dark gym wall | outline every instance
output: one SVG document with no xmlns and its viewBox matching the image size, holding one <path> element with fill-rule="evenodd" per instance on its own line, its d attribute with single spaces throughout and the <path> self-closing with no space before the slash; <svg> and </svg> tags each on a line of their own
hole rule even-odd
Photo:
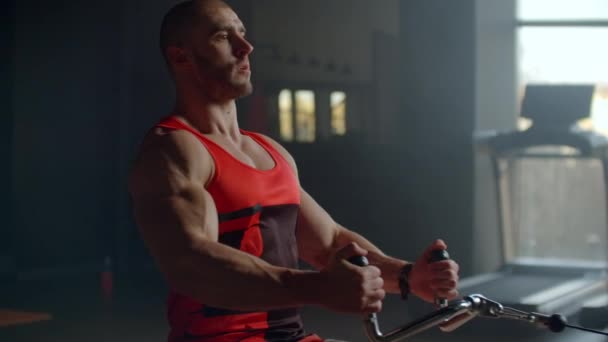
<svg viewBox="0 0 608 342">
<path fill-rule="evenodd" d="M 13 108 L 14 58 L 15 41 L 14 37 L 15 25 L 15 1 L 4 1 L 1 7 L 2 11 L 0 17 L 0 51 L 3 51 L 0 66 L 0 101 L 1 105 L 0 126 L 0 131 L 3 165 L 0 169 L 0 178 L 2 182 L 0 193 L 2 193 L 0 204 L 0 216 L 2 220 L 0 227 L 0 283 L 6 277 L 14 277 L 14 247 L 12 243 L 13 239 L 13 216 L 12 211 L 13 203 L 12 174 L 12 166 Z"/>
<path fill-rule="evenodd" d="M 118 137 L 116 127 L 119 89 L 120 85 L 118 76 L 119 24 L 117 13 L 117 1 L 89 2 L 24 0 L 16 2 L 16 46 L 15 50 L 13 176 L 15 196 L 15 231 L 20 269 L 48 268 L 102 260 L 103 256 L 112 252 L 110 233 L 115 222 L 116 153 Z"/>
<path fill-rule="evenodd" d="M 402 122 L 398 126 L 410 165 L 406 172 L 408 185 L 407 203 L 415 207 L 409 212 L 414 216 L 408 229 L 415 231 L 412 237 L 419 246 L 434 235 L 446 238 L 454 257 L 458 259 L 465 274 L 470 272 L 473 247 L 471 239 L 473 228 L 473 164 L 471 143 L 475 116 L 475 0 L 444 1 L 440 0 L 402 1 L 400 11 L 401 86 L 402 110 L 398 119 Z"/>
<path fill-rule="evenodd" d="M 121 89 L 119 110 L 120 114 L 120 149 L 118 157 L 119 169 L 117 181 L 116 201 L 119 203 L 116 228 L 117 265 L 125 270 L 141 267 L 142 263 L 150 261 L 133 221 L 127 189 L 127 176 L 139 143 L 147 131 L 157 120 L 171 111 L 174 97 L 173 87 L 159 48 L 158 37 L 162 15 L 177 1 L 155 1 L 133 0 L 119 4 L 116 10 L 122 18 L 123 25 L 120 34 L 120 62 L 122 67 L 120 74 Z"/>
</svg>

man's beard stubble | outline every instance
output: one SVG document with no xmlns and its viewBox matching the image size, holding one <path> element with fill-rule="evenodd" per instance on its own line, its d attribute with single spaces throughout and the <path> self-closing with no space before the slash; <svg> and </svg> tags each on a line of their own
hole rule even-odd
<svg viewBox="0 0 608 342">
<path fill-rule="evenodd" d="M 253 86 L 250 79 L 242 76 L 243 80 L 239 81 L 235 79 L 238 77 L 235 64 L 231 64 L 221 67 L 217 67 L 210 62 L 203 58 L 199 59 L 199 64 L 201 67 L 199 73 L 201 75 L 202 87 L 206 94 L 217 100 L 224 99 L 236 99 L 250 95 L 253 91 Z"/>
</svg>

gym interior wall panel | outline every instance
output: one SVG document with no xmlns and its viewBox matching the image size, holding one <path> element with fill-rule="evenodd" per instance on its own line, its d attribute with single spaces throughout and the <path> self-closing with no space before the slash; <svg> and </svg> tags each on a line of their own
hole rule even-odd
<svg viewBox="0 0 608 342">
<path fill-rule="evenodd" d="M 477 40 L 476 107 L 475 130 L 480 131 L 493 129 L 500 130 L 511 130 L 515 128 L 518 115 L 516 96 L 516 30 L 515 26 L 516 0 L 476 0 L 477 9 L 476 30 Z M 488 155 L 475 153 L 474 214 L 474 273 L 492 272 L 498 269 L 502 264 L 501 232 L 499 226 L 493 167 Z"/>
<path fill-rule="evenodd" d="M 23 0 L 16 3 L 16 40 L 15 59 L 13 175 L 14 179 L 16 242 L 19 248 L 18 259 L 20 268 L 25 270 L 60 266 L 88 261 L 100 263 L 111 250 L 110 233 L 115 216 L 113 185 L 116 175 L 115 153 L 117 140 L 116 127 L 119 85 L 117 81 L 118 17 L 120 10 L 118 1 L 92 2 Z"/>
<path fill-rule="evenodd" d="M 425 245 L 434 238 L 441 237 L 445 239 L 454 257 L 458 259 L 463 274 L 470 274 L 472 262 L 473 206 L 473 168 L 471 136 L 474 128 L 475 112 L 475 62 L 475 0 L 448 1 L 438 0 L 401 1 L 400 16 L 400 84 L 401 112 L 398 118 L 404 158 L 408 160 L 408 168 L 403 171 L 408 182 L 406 196 L 407 202 L 415 207 L 409 209 L 411 225 L 402 229 L 415 245 Z"/>
<path fill-rule="evenodd" d="M 13 109 L 14 55 L 15 42 L 14 38 L 15 30 L 15 0 L 3 2 L 0 24 L 0 51 L 5 51 L 1 58 L 0 71 L 0 103 L 0 144 L 3 157 L 3 165 L 0 169 L 1 190 L 0 207 L 0 283 L 4 282 L 5 278 L 14 277 L 15 248 L 13 243 L 15 228 L 13 222 L 13 203 L 12 174 L 11 170 L 13 150 Z"/>
</svg>

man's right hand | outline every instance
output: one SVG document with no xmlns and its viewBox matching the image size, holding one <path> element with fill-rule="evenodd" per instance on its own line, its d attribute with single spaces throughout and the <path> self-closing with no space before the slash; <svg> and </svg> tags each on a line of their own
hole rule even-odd
<svg viewBox="0 0 608 342">
<path fill-rule="evenodd" d="M 321 295 L 321 304 L 332 310 L 341 312 L 354 313 L 375 313 L 381 311 L 382 307 L 382 301 L 385 296 L 385 292 L 383 288 L 384 282 L 382 278 L 380 269 L 374 266 L 368 266 L 362 267 L 354 265 L 347 260 L 354 256 L 365 256 L 368 252 L 353 242 L 352 242 L 337 252 L 334 256 L 328 267 L 321 272 L 323 281 Z"/>
</svg>

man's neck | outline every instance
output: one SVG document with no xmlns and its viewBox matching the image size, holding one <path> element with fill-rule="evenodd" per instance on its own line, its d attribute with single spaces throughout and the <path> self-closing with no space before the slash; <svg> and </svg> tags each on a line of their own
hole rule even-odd
<svg viewBox="0 0 608 342">
<path fill-rule="evenodd" d="M 228 136 L 231 139 L 239 140 L 240 134 L 238 122 L 237 118 L 236 105 L 234 100 L 230 100 L 223 102 L 212 102 L 201 98 L 185 101 L 179 97 L 175 107 L 174 114 L 183 118 L 189 124 L 203 134 Z"/>
</svg>

